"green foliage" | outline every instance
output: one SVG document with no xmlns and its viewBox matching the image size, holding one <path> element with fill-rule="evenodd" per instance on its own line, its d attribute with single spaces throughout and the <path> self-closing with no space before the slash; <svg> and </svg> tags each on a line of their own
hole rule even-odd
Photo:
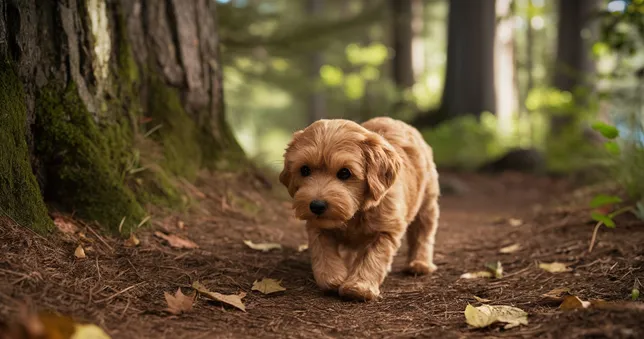
<svg viewBox="0 0 644 339">
<path fill-rule="evenodd" d="M 47 209 L 42 199 L 38 185 L 32 171 L 27 143 L 25 138 L 26 132 L 26 109 L 23 99 L 25 95 L 22 87 L 22 83 L 14 72 L 11 64 L 0 60 L 0 104 L 0 154 L 0 215 L 7 215 L 21 225 L 25 226 L 42 233 L 49 231 L 53 228 L 53 224 L 47 213 Z"/>
<path fill-rule="evenodd" d="M 602 207 L 608 205 L 617 204 L 622 202 L 622 198 L 615 196 L 609 196 L 607 195 L 602 194 L 595 196 L 590 203 L 590 207 L 593 208 L 597 208 Z"/>
<path fill-rule="evenodd" d="M 592 124 L 592 128 L 597 131 L 601 133 L 605 138 L 610 139 L 614 139 L 618 137 L 619 133 L 618 129 L 614 126 L 607 124 L 603 122 L 596 122 Z"/>
<path fill-rule="evenodd" d="M 125 150 L 129 136 L 125 133 L 119 133 L 118 126 L 106 126 L 101 130 L 92 119 L 92 115 L 86 109 L 78 94 L 75 85 L 70 85 L 61 93 L 52 85 L 40 91 L 37 99 L 35 141 L 36 155 L 42 162 L 46 183 L 45 199 L 56 203 L 61 209 L 75 213 L 84 219 L 95 220 L 115 233 L 124 215 L 129 221 L 124 226 L 124 234 L 128 234 L 131 229 L 136 226 L 135 220 L 140 220 L 145 214 L 131 190 L 124 185 L 120 177 L 117 164 L 113 160 Z"/>
</svg>

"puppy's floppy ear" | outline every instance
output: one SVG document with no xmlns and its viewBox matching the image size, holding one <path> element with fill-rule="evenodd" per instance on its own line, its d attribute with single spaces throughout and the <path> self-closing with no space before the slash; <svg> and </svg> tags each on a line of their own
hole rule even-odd
<svg viewBox="0 0 644 339">
<path fill-rule="evenodd" d="M 279 180 L 283 185 L 287 187 L 289 194 L 293 197 L 295 193 L 291 181 L 292 178 L 290 164 L 288 157 L 289 152 L 293 149 L 297 141 L 297 137 L 301 135 L 304 132 L 301 130 L 295 132 L 291 141 L 288 145 L 284 155 L 284 165 L 282 170 L 279 176 Z"/>
<path fill-rule="evenodd" d="M 377 206 L 392 185 L 393 185 L 402 166 L 402 160 L 393 147 L 382 137 L 371 131 L 364 142 L 363 150 L 365 157 L 365 165 L 367 188 L 363 208 L 368 209 Z"/>
</svg>

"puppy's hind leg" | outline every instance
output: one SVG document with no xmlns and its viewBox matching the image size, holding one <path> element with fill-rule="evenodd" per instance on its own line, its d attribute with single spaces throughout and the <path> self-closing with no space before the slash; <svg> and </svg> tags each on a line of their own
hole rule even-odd
<svg viewBox="0 0 644 339">
<path fill-rule="evenodd" d="M 408 228 L 407 233 L 408 246 L 409 246 L 407 271 L 413 274 L 422 275 L 434 272 L 437 268 L 433 261 L 435 236 L 438 226 L 439 213 L 438 198 L 438 194 L 432 192 L 428 189 L 420 209 L 415 219 Z"/>
</svg>

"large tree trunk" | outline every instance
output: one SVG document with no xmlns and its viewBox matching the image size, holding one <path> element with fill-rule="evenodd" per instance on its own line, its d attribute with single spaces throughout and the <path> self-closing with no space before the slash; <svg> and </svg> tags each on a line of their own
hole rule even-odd
<svg viewBox="0 0 644 339">
<path fill-rule="evenodd" d="M 468 114 L 479 116 L 484 111 L 495 112 L 496 108 L 494 77 L 494 45 L 496 20 L 495 5 L 495 0 L 450 0 L 449 7 L 448 26 L 447 63 L 444 88 L 440 108 L 436 111 L 422 113 L 411 123 L 418 127 L 426 127 L 435 125 L 449 119 Z"/>
<path fill-rule="evenodd" d="M 390 0 L 393 17 L 393 31 L 392 38 L 394 54 L 392 61 L 393 78 L 395 83 L 399 89 L 403 90 L 413 86 L 415 83 L 416 75 L 414 66 L 418 59 L 414 52 L 414 37 L 419 33 L 422 28 L 422 3 L 418 0 Z"/>
<path fill-rule="evenodd" d="M 123 234 L 144 217 L 143 203 L 160 199 L 169 202 L 180 200 L 169 179 L 176 175 L 192 180 L 199 168 L 212 166 L 231 150 L 240 155 L 240 150 L 224 120 L 221 71 L 218 61 L 218 45 L 214 1 L 205 0 L 187 1 L 125 0 L 119 1 L 85 0 L 42 1 L 38 0 L 0 0 L 0 143 L 0 212 L 27 226 L 43 231 L 52 228 L 43 201 L 63 211 L 74 212 L 81 217 L 97 221 L 114 232 L 124 217 Z"/>
</svg>

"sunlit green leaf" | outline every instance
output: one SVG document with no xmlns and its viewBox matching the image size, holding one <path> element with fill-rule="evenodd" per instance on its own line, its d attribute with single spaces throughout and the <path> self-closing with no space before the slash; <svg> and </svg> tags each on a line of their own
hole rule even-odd
<svg viewBox="0 0 644 339">
<path fill-rule="evenodd" d="M 616 127 L 610 125 L 603 122 L 596 122 L 592 124 L 592 128 L 596 131 L 600 132 L 603 136 L 609 139 L 614 139 L 618 137 L 619 136 L 619 132 Z"/>
<path fill-rule="evenodd" d="M 615 228 L 616 226 L 613 220 L 608 216 L 599 212 L 592 212 L 591 215 L 592 219 L 596 221 L 601 222 L 605 225 L 610 228 Z"/>
<path fill-rule="evenodd" d="M 342 69 L 331 65 L 323 65 L 320 69 L 320 75 L 322 80 L 325 85 L 333 87 L 339 86 L 342 84 L 344 76 Z"/>
<path fill-rule="evenodd" d="M 597 57 L 600 57 L 605 55 L 609 53 L 610 49 L 610 47 L 606 44 L 602 42 L 597 42 L 592 46 L 592 50 L 593 54 Z"/>
<path fill-rule="evenodd" d="M 380 76 L 380 71 L 375 67 L 370 65 L 366 65 L 361 68 L 360 73 L 361 75 L 365 80 L 372 81 L 378 80 Z"/>
<path fill-rule="evenodd" d="M 346 76 L 344 86 L 345 93 L 347 97 L 352 100 L 356 100 L 361 98 L 364 94 L 365 90 L 365 85 L 364 81 L 360 76 L 360 75 L 355 73 L 351 73 Z"/>
<path fill-rule="evenodd" d="M 613 141 L 609 141 L 604 144 L 605 149 L 611 154 L 614 155 L 620 155 L 621 151 L 619 144 Z"/>
<path fill-rule="evenodd" d="M 596 196 L 591 200 L 590 205 L 593 208 L 597 208 L 608 205 L 613 204 L 621 203 L 622 199 L 616 196 L 612 196 L 601 194 Z"/>
</svg>

